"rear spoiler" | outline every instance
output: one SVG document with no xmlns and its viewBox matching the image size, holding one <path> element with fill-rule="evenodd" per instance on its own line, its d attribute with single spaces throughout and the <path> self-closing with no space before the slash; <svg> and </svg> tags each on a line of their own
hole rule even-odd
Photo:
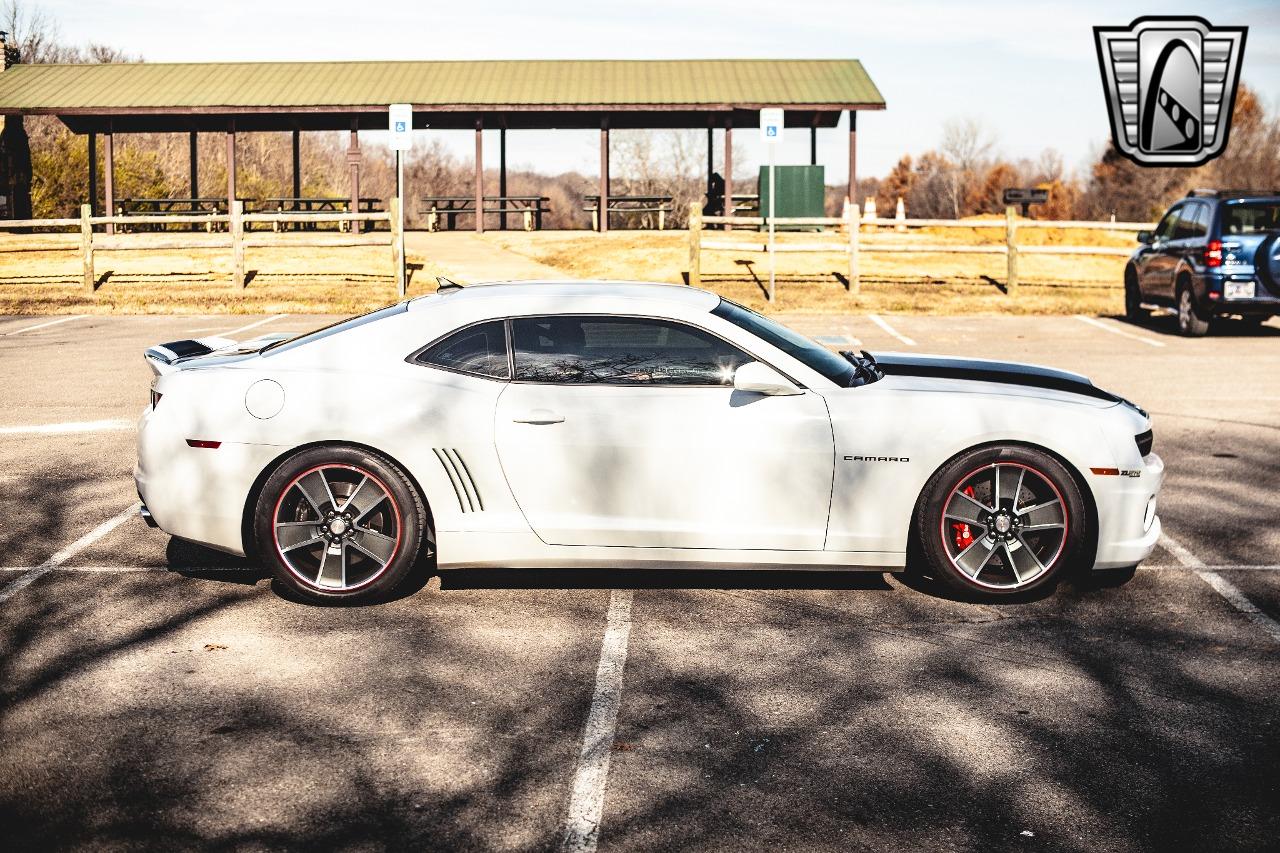
<svg viewBox="0 0 1280 853">
<path fill-rule="evenodd" d="M 184 363 L 210 355 L 250 354 L 258 351 L 270 344 L 294 336 L 290 334 L 267 334 L 242 343 L 228 338 L 216 337 L 180 340 L 155 345 L 144 350 L 144 359 L 157 377 L 179 370 Z"/>
</svg>

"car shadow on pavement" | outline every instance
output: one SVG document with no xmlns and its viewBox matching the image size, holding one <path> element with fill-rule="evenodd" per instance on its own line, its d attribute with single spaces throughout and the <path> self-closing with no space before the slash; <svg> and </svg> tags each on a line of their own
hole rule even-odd
<svg viewBox="0 0 1280 853">
<path fill-rule="evenodd" d="M 488 589 L 675 589 L 706 590 L 730 589 L 743 590 L 892 590 L 883 573 L 864 571 L 742 570 L 662 569 L 580 569 L 558 568 L 521 569 L 486 568 L 482 569 L 455 569 L 438 572 L 442 590 Z"/>
<path fill-rule="evenodd" d="M 1231 319 L 1219 319 L 1212 322 L 1208 336 L 1223 338 L 1271 338 L 1280 337 L 1280 326 L 1272 322 L 1265 322 L 1260 325 Z M 1134 321 L 1122 314 L 1109 315 L 1108 318 L 1140 330 L 1175 337 L 1180 336 L 1175 315 L 1161 311 Z"/>
</svg>

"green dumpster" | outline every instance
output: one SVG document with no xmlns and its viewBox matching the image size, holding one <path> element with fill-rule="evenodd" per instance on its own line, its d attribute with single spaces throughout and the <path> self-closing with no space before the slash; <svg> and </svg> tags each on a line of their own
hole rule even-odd
<svg viewBox="0 0 1280 853">
<path fill-rule="evenodd" d="M 786 165 L 774 167 L 778 185 L 774 214 L 778 218 L 809 217 L 825 217 L 825 194 L 824 167 L 820 165 Z M 769 180 L 769 166 L 760 166 L 759 177 L 759 215 L 766 218 L 769 213 L 769 201 L 772 190 Z M 777 226 L 777 230 L 818 230 L 819 226 Z M 760 227 L 767 231 L 767 224 Z"/>
</svg>

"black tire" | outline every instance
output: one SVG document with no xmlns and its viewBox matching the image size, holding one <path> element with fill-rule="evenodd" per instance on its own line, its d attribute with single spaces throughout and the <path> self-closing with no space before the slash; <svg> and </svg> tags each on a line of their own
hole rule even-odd
<svg viewBox="0 0 1280 853">
<path fill-rule="evenodd" d="M 1177 301 L 1178 329 L 1180 334 L 1187 337 L 1202 337 L 1208 333 L 1210 324 L 1209 318 L 1202 314 L 1196 304 L 1190 281 L 1184 277 L 1179 280 L 1177 290 Z"/>
<path fill-rule="evenodd" d="M 1125 316 L 1130 322 L 1137 323 L 1147 317 L 1148 313 L 1142 309 L 1141 296 L 1135 269 L 1131 266 L 1126 268 L 1124 276 L 1124 292 Z"/>
<path fill-rule="evenodd" d="M 429 528 L 428 512 L 420 495 L 402 469 L 377 454 L 353 447 L 325 446 L 302 451 L 284 461 L 267 479 L 255 505 L 253 527 L 256 550 L 277 581 L 302 600 L 320 603 L 366 603 L 387 598 L 412 574 Z"/>
<path fill-rule="evenodd" d="M 929 479 L 918 502 L 913 523 L 914 541 L 934 578 L 963 595 L 996 598 L 1019 596 L 1054 583 L 1080 559 L 1091 536 L 1090 521 L 1079 486 L 1064 465 L 1045 452 L 1021 446 L 993 446 L 968 450 L 947 463 Z M 1047 527 L 1055 502 L 1062 512 L 1060 530 L 1029 530 L 1033 527 Z M 986 522 L 958 523 L 957 515 L 969 512 L 988 518 Z M 973 565 L 976 559 L 986 560 L 971 574 L 960 565 Z M 990 506 L 994 502 L 995 514 L 977 511 L 976 505 Z M 997 532 L 1000 514 L 1006 516 L 1005 531 Z M 971 510 L 965 495 L 976 499 Z"/>
</svg>

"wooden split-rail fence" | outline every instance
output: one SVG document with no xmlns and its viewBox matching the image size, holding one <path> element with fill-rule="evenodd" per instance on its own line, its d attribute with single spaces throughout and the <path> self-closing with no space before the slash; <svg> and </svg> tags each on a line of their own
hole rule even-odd
<svg viewBox="0 0 1280 853">
<path fill-rule="evenodd" d="M 774 226 L 824 229 L 810 235 L 807 241 L 774 242 L 773 251 L 779 253 L 801 252 L 842 253 L 848 256 L 848 293 L 857 294 L 860 289 L 859 258 L 866 253 L 920 253 L 999 254 L 1007 257 L 1006 293 L 1013 295 L 1018 288 L 1018 257 L 1023 254 L 1129 256 L 1132 248 L 1082 245 L 1018 245 L 1017 236 L 1019 229 L 1033 228 L 1101 230 L 1135 232 L 1153 228 L 1153 223 L 1031 220 L 1017 218 L 1013 207 L 1007 207 L 1004 220 L 958 220 L 861 217 L 857 205 L 846 203 L 843 217 L 775 217 Z M 706 226 L 759 229 L 768 224 L 767 218 L 756 216 L 703 216 L 700 204 L 692 203 L 689 217 L 689 284 L 699 286 L 701 282 L 701 254 L 705 251 L 743 252 L 770 252 L 768 240 L 747 240 L 708 236 Z M 1003 242 L 967 245 L 937 242 L 908 242 L 885 240 L 881 234 L 862 234 L 865 227 L 883 227 L 899 233 L 921 228 L 1003 229 Z"/>
<path fill-rule="evenodd" d="M 312 212 L 244 212 L 242 201 L 232 202 L 228 213 L 93 216 L 89 204 L 82 205 L 80 218 L 0 220 L 1 230 L 56 229 L 79 228 L 79 242 L 60 240 L 33 241 L 16 249 L 20 251 L 44 251 L 78 248 L 82 260 L 84 288 L 91 293 L 96 290 L 95 254 L 99 251 L 230 249 L 232 262 L 231 285 L 237 289 L 247 286 L 245 251 L 251 248 L 322 248 L 364 246 L 384 246 L 389 248 L 390 269 L 401 296 L 405 293 L 404 263 L 398 206 L 401 201 L 392 198 L 389 211 L 316 213 Z M 171 236 L 161 236 L 110 233 L 117 227 L 147 224 L 186 224 L 225 227 L 225 231 L 202 235 L 175 233 Z M 347 230 L 338 232 L 258 232 L 245 229 L 248 223 L 263 223 L 275 226 L 286 223 L 338 223 Z M 372 230 L 367 233 L 354 233 L 353 223 L 374 223 L 389 222 L 390 230 Z M 47 236 L 55 238 L 73 235 L 53 233 Z M 95 227 L 104 229 L 104 233 L 95 232 Z"/>
</svg>

